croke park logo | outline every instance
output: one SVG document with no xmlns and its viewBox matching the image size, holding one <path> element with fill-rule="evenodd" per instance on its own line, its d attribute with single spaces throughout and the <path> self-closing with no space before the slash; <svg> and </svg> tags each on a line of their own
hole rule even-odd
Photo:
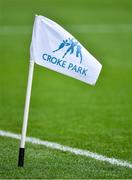
<svg viewBox="0 0 132 180">
<path fill-rule="evenodd" d="M 67 49 L 62 58 L 64 58 L 67 54 L 71 54 L 70 55 L 74 53 L 75 52 L 76 57 L 79 58 L 80 58 L 80 65 L 82 62 L 82 57 L 81 46 L 78 41 L 77 41 L 72 38 L 73 39 L 69 38 L 67 39 L 62 41 L 57 49 L 52 52 L 56 52 L 64 48 L 65 47 L 67 47 Z"/>
</svg>

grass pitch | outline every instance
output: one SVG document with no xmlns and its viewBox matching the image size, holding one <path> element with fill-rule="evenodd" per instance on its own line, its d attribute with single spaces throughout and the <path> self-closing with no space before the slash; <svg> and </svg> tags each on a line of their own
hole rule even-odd
<svg viewBox="0 0 132 180">
<path fill-rule="evenodd" d="M 129 0 L 107 0 L 109 1 L 101 0 L 70 0 L 43 0 L 33 1 L 0 0 L 0 53 L 1 57 L 0 64 L 0 129 L 17 133 L 21 132 L 23 112 L 25 97 L 27 79 L 29 58 L 29 47 L 31 38 L 32 26 L 35 14 L 40 14 L 48 17 L 54 20 L 64 27 L 70 32 L 103 64 L 103 68 L 97 84 L 93 87 L 76 80 L 57 73 L 36 65 L 34 76 L 30 110 L 28 129 L 27 135 L 50 141 L 56 142 L 73 147 L 89 150 L 104 155 L 125 160 L 132 162 L 132 126 L 132 74 L 132 54 L 131 50 L 132 34 L 132 26 L 131 22 L 132 12 L 132 2 Z M 24 169 L 17 168 L 17 161 L 19 141 L 11 139 L 0 137 L 0 178 L 132 178 L 131 169 L 119 167 L 88 158 L 73 155 L 35 145 L 26 144 L 26 156 Z"/>
</svg>

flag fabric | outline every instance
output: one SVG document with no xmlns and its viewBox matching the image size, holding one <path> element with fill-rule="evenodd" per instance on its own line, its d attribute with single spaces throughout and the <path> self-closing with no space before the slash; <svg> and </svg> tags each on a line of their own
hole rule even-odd
<svg viewBox="0 0 132 180">
<path fill-rule="evenodd" d="M 45 17 L 36 15 L 35 18 L 33 29 L 32 38 L 30 49 L 30 60 L 35 62 L 37 64 L 58 72 L 74 78 L 89 84 L 94 85 L 96 82 L 100 73 L 102 66 L 79 42 L 79 41 L 72 36 L 72 35 L 59 25 L 53 21 Z"/>
</svg>

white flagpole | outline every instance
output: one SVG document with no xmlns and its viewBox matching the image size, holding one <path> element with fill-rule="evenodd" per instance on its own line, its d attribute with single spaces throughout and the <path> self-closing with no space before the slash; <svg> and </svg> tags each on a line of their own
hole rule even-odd
<svg viewBox="0 0 132 180">
<path fill-rule="evenodd" d="M 30 104 L 30 100 L 32 85 L 33 76 L 34 68 L 34 61 L 30 61 L 29 68 L 28 80 L 27 85 L 27 90 L 26 95 L 25 106 L 24 110 L 23 123 L 22 132 L 20 146 L 19 151 L 18 166 L 23 167 L 24 165 L 24 159 L 25 145 L 26 135 L 28 120 L 29 108 Z"/>
</svg>

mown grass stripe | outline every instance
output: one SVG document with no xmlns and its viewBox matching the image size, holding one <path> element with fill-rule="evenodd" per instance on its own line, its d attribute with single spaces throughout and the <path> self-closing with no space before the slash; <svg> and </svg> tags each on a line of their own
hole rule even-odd
<svg viewBox="0 0 132 180">
<path fill-rule="evenodd" d="M 79 24 L 75 25 L 75 24 L 73 25 L 67 25 L 67 28 L 69 28 L 76 32 L 84 34 L 87 33 L 116 33 L 120 32 L 121 33 L 125 33 L 132 32 L 132 24 Z M 21 34 L 31 34 L 32 32 L 32 26 L 30 25 L 13 25 L 15 26 L 10 25 L 2 26 L 1 24 L 0 29 L 0 35 Z"/>
</svg>

